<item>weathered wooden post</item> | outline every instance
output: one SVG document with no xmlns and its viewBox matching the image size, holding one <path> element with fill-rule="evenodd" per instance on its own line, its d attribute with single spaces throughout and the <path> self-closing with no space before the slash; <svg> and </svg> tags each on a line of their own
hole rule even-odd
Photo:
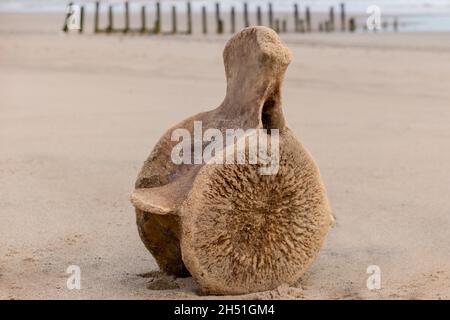
<svg viewBox="0 0 450 320">
<path fill-rule="evenodd" d="M 192 18 L 191 3 L 189 2 L 187 2 L 187 34 L 192 34 Z"/>
<path fill-rule="evenodd" d="M 396 17 L 394 18 L 393 27 L 394 31 L 397 32 L 398 30 L 399 23 L 398 21 L 398 17 Z"/>
<path fill-rule="evenodd" d="M 350 32 L 354 32 L 356 29 L 356 24 L 355 17 L 354 19 L 353 17 L 349 19 L 349 30 Z"/>
<path fill-rule="evenodd" d="M 260 26 L 262 25 L 262 17 L 261 8 L 259 5 L 257 8 L 257 25 Z"/>
<path fill-rule="evenodd" d="M 124 4 L 125 6 L 125 26 L 124 31 L 126 34 L 129 30 L 130 23 L 129 18 L 129 4 L 127 0 Z"/>
<path fill-rule="evenodd" d="M 328 29 L 330 29 L 326 31 L 334 31 L 335 27 L 335 20 L 334 11 L 334 7 L 330 7 L 329 12 L 329 18 L 328 23 L 329 21 Z"/>
<path fill-rule="evenodd" d="M 146 9 L 145 5 L 142 5 L 141 8 L 141 28 L 140 32 L 142 33 L 146 32 Z"/>
<path fill-rule="evenodd" d="M 223 23 L 220 16 L 220 5 L 217 1 L 216 6 L 216 16 L 217 30 L 216 30 L 218 34 L 222 34 L 223 32 Z"/>
<path fill-rule="evenodd" d="M 299 32 L 299 15 L 298 4 L 294 4 L 294 28 L 295 32 Z"/>
<path fill-rule="evenodd" d="M 235 10 L 234 6 L 231 7 L 230 16 L 230 31 L 233 35 L 235 32 Z"/>
<path fill-rule="evenodd" d="M 204 6 L 202 6 L 202 30 L 203 34 L 207 34 L 207 16 L 206 7 Z"/>
<path fill-rule="evenodd" d="M 176 11 L 176 7 L 174 4 L 172 7 L 172 34 L 176 34 L 177 32 L 177 22 Z"/>
<path fill-rule="evenodd" d="M 274 28 L 273 23 L 273 12 L 272 3 L 269 3 L 268 6 L 268 23 L 269 27 L 273 29 Z"/>
<path fill-rule="evenodd" d="M 243 7 L 244 11 L 243 13 L 244 17 L 244 25 L 245 27 L 249 27 L 249 23 L 248 10 L 248 4 L 246 3 L 244 3 L 244 9 Z"/>
<path fill-rule="evenodd" d="M 299 32 L 304 33 L 305 31 L 305 26 L 304 21 L 305 20 L 301 19 L 299 21 Z"/>
<path fill-rule="evenodd" d="M 306 26 L 306 30 L 307 32 L 311 32 L 311 18 L 310 11 L 309 7 L 306 7 L 305 14 Z"/>
<path fill-rule="evenodd" d="M 94 22 L 94 33 L 98 33 L 99 31 L 99 8 L 100 4 L 99 1 L 96 1 L 95 5 Z"/>
<path fill-rule="evenodd" d="M 275 19 L 275 32 L 280 33 L 280 23 L 279 19 Z"/>
<path fill-rule="evenodd" d="M 80 9 L 80 24 L 79 33 L 82 33 L 84 29 L 84 6 L 81 6 Z"/>
<path fill-rule="evenodd" d="M 282 22 L 282 32 L 285 33 L 287 32 L 287 23 L 286 19 L 283 19 Z"/>
<path fill-rule="evenodd" d="M 112 32 L 113 30 L 113 6 L 111 5 L 109 5 L 108 12 L 108 26 L 106 30 L 108 32 Z"/>
<path fill-rule="evenodd" d="M 346 29 L 346 24 L 345 9 L 345 5 L 346 4 L 342 3 L 340 5 L 341 10 L 340 14 L 341 24 L 341 31 L 343 31 L 343 33 Z"/>
<path fill-rule="evenodd" d="M 65 10 L 67 10 L 66 15 L 64 22 L 64 25 L 62 30 L 67 33 L 69 31 L 68 26 L 68 20 L 71 14 L 71 9 L 73 4 L 71 1 L 68 5 L 68 9 Z"/>
<path fill-rule="evenodd" d="M 154 25 L 154 32 L 155 34 L 159 34 L 161 31 L 161 11 L 160 4 L 158 1 L 156 4 L 156 17 Z"/>
</svg>

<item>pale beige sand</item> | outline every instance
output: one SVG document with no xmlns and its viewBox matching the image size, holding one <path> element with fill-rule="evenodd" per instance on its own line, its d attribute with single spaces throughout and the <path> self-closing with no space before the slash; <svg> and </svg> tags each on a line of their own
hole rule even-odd
<svg viewBox="0 0 450 320">
<path fill-rule="evenodd" d="M 157 273 L 154 261 L 139 239 L 134 220 L 134 213 L 128 199 L 140 166 L 161 134 L 170 126 L 189 115 L 217 106 L 224 96 L 225 82 L 221 53 L 227 36 L 164 37 L 65 35 L 53 32 L 62 25 L 60 16 L 14 15 L 1 14 L 0 19 L 0 299 L 120 298 L 124 299 L 201 298 L 193 279 L 173 279 Z M 334 35 L 288 35 L 282 36 L 296 56 L 286 75 L 284 105 L 288 122 L 318 161 L 338 223 L 328 238 L 320 257 L 296 287 L 283 286 L 276 290 L 237 298 L 373 299 L 382 298 L 419 299 L 450 299 L 450 58 L 450 34 L 439 34 Z M 82 274 L 82 290 L 66 289 L 66 269 L 71 264 L 80 265 Z M 382 289 L 371 291 L 366 288 L 366 267 L 378 264 L 382 273 Z"/>
</svg>

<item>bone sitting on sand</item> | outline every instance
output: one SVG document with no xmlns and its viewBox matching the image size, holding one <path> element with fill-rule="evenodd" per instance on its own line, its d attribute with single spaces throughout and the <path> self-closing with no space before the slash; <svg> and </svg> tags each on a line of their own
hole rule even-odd
<svg viewBox="0 0 450 320">
<path fill-rule="evenodd" d="M 332 221 L 327 198 L 317 167 L 309 154 L 297 140 L 287 125 L 281 107 L 281 87 L 286 69 L 292 58 L 292 54 L 273 30 L 263 27 L 245 28 L 229 40 L 223 53 L 227 82 L 226 98 L 218 108 L 191 117 L 172 128 L 162 137 L 145 163 L 136 182 L 136 190 L 131 199 L 136 208 L 138 229 L 143 242 L 154 256 L 163 271 L 180 276 L 192 274 L 204 292 L 219 294 L 236 294 L 270 290 L 284 283 L 292 284 L 299 279 L 316 257 Z M 215 164 L 179 165 L 172 162 L 170 156 L 175 143 L 170 139 L 174 130 L 182 128 L 193 134 L 195 121 L 202 121 L 205 128 L 216 128 L 223 132 L 226 128 L 259 129 L 279 129 L 279 171 L 273 175 L 260 176 L 258 172 L 259 166 L 248 163 L 240 164 Z M 268 141 L 275 138 L 267 134 Z"/>
</svg>

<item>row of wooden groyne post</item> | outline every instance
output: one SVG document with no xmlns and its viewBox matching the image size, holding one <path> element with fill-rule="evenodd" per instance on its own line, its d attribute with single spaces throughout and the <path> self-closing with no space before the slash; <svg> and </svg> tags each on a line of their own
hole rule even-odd
<svg viewBox="0 0 450 320">
<path fill-rule="evenodd" d="M 159 1 L 154 4 L 154 12 L 155 16 L 153 24 L 150 27 L 147 21 L 147 12 L 149 8 L 147 5 L 142 5 L 140 9 L 140 28 L 130 28 L 130 6 L 128 1 L 123 2 L 124 22 L 124 27 L 120 28 L 114 27 L 114 22 L 113 5 L 108 6 L 106 27 L 100 29 L 100 2 L 95 2 L 94 21 L 94 33 L 112 33 L 116 32 L 127 33 L 156 34 L 193 34 L 192 13 L 191 1 L 186 3 L 186 26 L 184 30 L 179 29 L 177 22 L 177 7 L 172 4 L 171 11 L 171 30 L 162 32 L 161 24 L 161 5 Z M 288 30 L 288 24 L 286 19 L 281 19 L 274 18 L 273 3 L 267 3 L 267 26 L 279 33 L 293 32 L 300 33 L 316 31 L 322 32 L 347 31 L 353 32 L 357 29 L 356 20 L 353 16 L 347 19 L 344 2 L 339 5 L 339 25 L 336 19 L 335 7 L 330 7 L 325 20 L 319 22 L 316 28 L 312 28 L 312 21 L 310 8 L 306 7 L 301 13 L 298 4 L 293 4 L 293 28 Z M 221 10 L 220 3 L 215 3 L 215 33 L 220 34 L 224 33 L 224 18 Z M 203 34 L 208 34 L 208 15 L 206 6 L 201 6 L 201 29 Z M 233 5 L 229 12 L 230 33 L 236 32 L 236 9 Z M 251 26 L 249 16 L 248 4 L 243 2 L 243 9 L 242 13 L 244 27 Z M 256 11 L 256 25 L 263 25 L 263 10 L 262 6 L 257 6 Z M 80 24 L 78 30 L 81 34 L 84 30 L 85 13 L 84 6 L 80 6 Z M 68 32 L 67 20 L 62 30 Z"/>
</svg>

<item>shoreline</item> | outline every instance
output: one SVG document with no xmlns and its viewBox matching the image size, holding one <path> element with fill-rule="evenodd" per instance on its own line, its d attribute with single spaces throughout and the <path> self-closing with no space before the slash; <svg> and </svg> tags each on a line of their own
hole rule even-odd
<svg viewBox="0 0 450 320">
<path fill-rule="evenodd" d="M 375 33 L 390 33 L 394 32 L 407 33 L 450 33 L 450 8 L 448 13 L 434 13 L 430 14 L 416 13 L 388 14 L 382 14 L 382 24 L 386 24 L 381 29 Z M 9 17 L 13 16 L 20 17 L 34 17 L 31 19 L 40 19 L 40 17 L 51 17 L 51 20 L 59 20 L 60 27 L 55 25 L 55 31 L 61 30 L 65 19 L 65 13 L 63 9 L 57 12 L 4 12 L 0 11 L 0 16 Z M 282 20 L 286 20 L 288 33 L 302 35 L 306 33 L 294 33 L 294 14 L 292 10 L 274 12 L 274 19 L 279 19 L 281 28 Z M 347 20 L 347 25 L 349 17 L 354 17 L 356 21 L 357 27 L 356 33 L 374 33 L 364 29 L 366 20 L 369 15 L 364 12 L 348 13 L 346 14 Z M 328 11 L 311 11 L 311 23 L 313 33 L 328 33 L 326 32 L 319 32 L 319 23 L 328 19 Z M 201 35 L 202 31 L 201 22 L 201 12 L 194 9 L 192 13 L 193 19 L 193 27 L 194 35 Z M 85 15 L 85 34 L 93 34 L 93 28 L 94 15 L 93 11 L 88 10 Z M 141 26 L 141 14 L 139 10 L 133 10 L 130 13 L 131 27 L 138 30 Z M 161 12 L 162 18 L 162 30 L 171 31 L 171 14 L 170 10 L 165 10 Z M 216 28 L 215 23 L 214 8 L 211 7 L 207 14 L 208 28 L 209 33 L 213 35 Z M 114 24 L 119 28 L 124 25 L 123 10 L 116 6 L 114 13 Z M 230 25 L 230 14 L 229 10 L 221 10 L 221 17 L 225 25 L 225 34 L 229 33 Z M 107 7 L 103 6 L 100 12 L 100 28 L 106 28 L 107 22 Z M 187 23 L 185 10 L 177 13 L 180 30 L 184 29 Z M 147 26 L 151 26 L 155 18 L 155 13 L 154 8 L 147 8 Z M 236 11 L 236 26 L 237 30 L 243 27 L 243 15 L 242 11 Z M 330 33 L 341 33 L 340 28 L 340 21 L 339 10 L 335 10 L 336 30 Z M 256 11 L 249 9 L 249 16 L 251 25 L 256 22 Z M 263 24 L 267 26 L 267 13 L 265 10 L 262 15 Z M 395 19 L 399 22 L 398 31 L 393 30 L 393 23 Z M 305 12 L 301 8 L 300 13 L 300 19 L 304 19 Z"/>
</svg>

